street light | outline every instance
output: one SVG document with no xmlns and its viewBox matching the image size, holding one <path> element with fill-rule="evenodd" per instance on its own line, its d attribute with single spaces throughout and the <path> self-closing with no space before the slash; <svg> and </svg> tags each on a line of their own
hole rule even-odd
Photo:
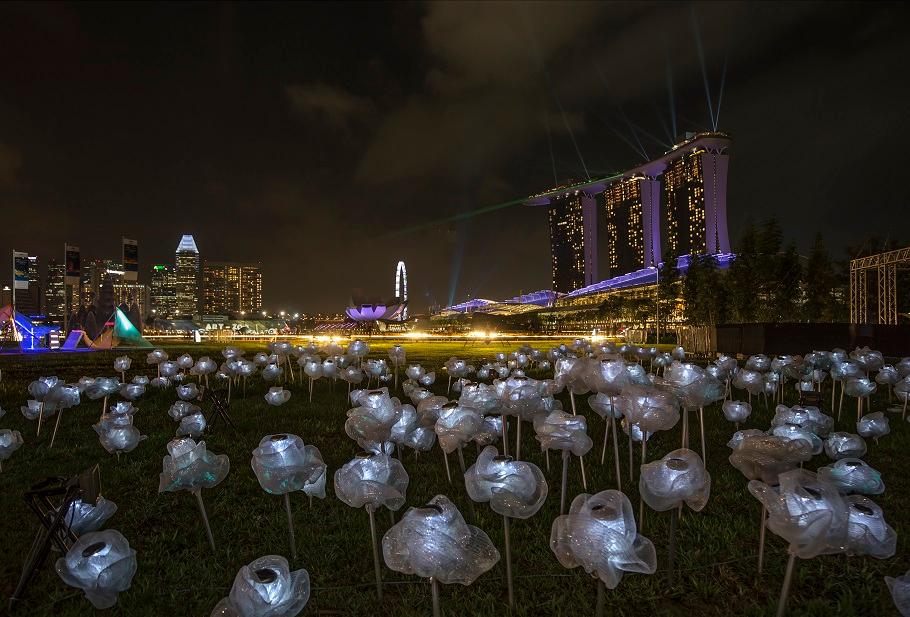
<svg viewBox="0 0 910 617">
<path fill-rule="evenodd" d="M 656 279 L 655 287 L 656 305 L 656 323 L 655 327 L 656 331 L 656 345 L 659 345 L 660 325 L 660 306 L 659 299 L 660 301 L 659 292 L 659 265 L 653 265 L 648 267 L 655 269 Z"/>
</svg>

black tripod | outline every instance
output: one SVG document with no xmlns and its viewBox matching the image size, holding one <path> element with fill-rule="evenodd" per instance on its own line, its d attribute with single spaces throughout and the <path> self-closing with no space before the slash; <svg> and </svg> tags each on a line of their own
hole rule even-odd
<svg viewBox="0 0 910 617">
<path fill-rule="evenodd" d="M 73 478 L 49 477 L 31 486 L 24 496 L 26 502 L 41 524 L 26 558 L 16 589 L 10 599 L 9 607 L 11 613 L 22 598 L 28 585 L 46 560 L 53 544 L 64 555 L 78 538 L 65 521 L 74 501 L 80 498 L 83 502 L 96 505 L 100 490 L 100 470 L 96 465 Z M 61 495 L 63 499 L 55 505 L 54 500 Z"/>
</svg>

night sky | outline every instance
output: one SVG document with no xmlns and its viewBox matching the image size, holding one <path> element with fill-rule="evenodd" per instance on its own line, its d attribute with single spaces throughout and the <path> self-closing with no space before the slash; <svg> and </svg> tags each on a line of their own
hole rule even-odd
<svg viewBox="0 0 910 617">
<path fill-rule="evenodd" d="M 500 298 L 549 287 L 550 269 L 545 210 L 514 206 L 449 222 L 445 219 L 538 192 L 561 180 L 622 170 L 663 152 L 672 132 L 670 81 L 677 134 L 712 127 L 699 57 L 701 47 L 719 129 L 734 136 L 727 207 L 734 241 L 745 223 L 775 216 L 803 252 L 819 230 L 838 259 L 844 246 L 874 235 L 907 242 L 908 192 L 905 149 L 910 142 L 909 9 L 900 4 L 462 3 L 430 4 L 5 4 L 0 7 L 0 254 L 8 262 L 11 249 L 62 259 L 64 241 L 81 246 L 84 259 L 119 256 L 121 235 L 140 240 L 140 277 L 146 281 L 152 262 L 171 262 L 181 233 L 193 233 L 204 260 L 262 260 L 267 308 L 341 311 L 357 288 L 374 295 L 392 296 L 395 263 L 406 260 L 413 308 L 474 296 Z"/>
</svg>

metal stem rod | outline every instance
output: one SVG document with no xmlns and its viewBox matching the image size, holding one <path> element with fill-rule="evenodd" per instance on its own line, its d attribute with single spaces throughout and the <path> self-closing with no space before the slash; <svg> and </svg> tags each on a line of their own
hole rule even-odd
<svg viewBox="0 0 910 617">
<path fill-rule="evenodd" d="M 515 603 L 512 570 L 511 548 L 510 531 L 510 525 L 509 516 L 503 515 L 503 522 L 505 549 L 505 560 L 508 598 L 510 610 L 514 610 Z"/>
<path fill-rule="evenodd" d="M 433 617 L 441 617 L 442 615 L 440 604 L 439 589 L 437 580 L 431 576 L 430 580 L 431 584 L 431 590 L 433 610 Z"/>
<path fill-rule="evenodd" d="M 374 510 L 368 506 L 367 510 L 369 518 L 374 569 L 376 584 L 376 588 L 378 600 L 382 603 L 383 595 L 380 561 Z"/>
<path fill-rule="evenodd" d="M 567 489 L 568 473 L 569 453 L 567 449 L 562 452 L 562 476 L 561 485 L 560 508 L 560 515 L 565 514 L 566 510 Z"/>
<path fill-rule="evenodd" d="M 195 494 L 197 502 L 204 525 L 208 540 L 213 552 L 216 550 L 214 541 L 203 499 L 201 489 L 196 489 L 192 492 Z"/>
<path fill-rule="evenodd" d="M 296 561 L 297 557 L 297 553 L 295 535 L 292 512 L 290 501 L 289 493 L 284 493 L 284 503 L 286 511 L 289 532 L 291 551 L 291 555 L 292 561 Z"/>
<path fill-rule="evenodd" d="M 777 617 L 782 617 L 785 615 L 787 602 L 795 564 L 796 555 L 791 553 L 787 564 L 777 612 Z"/>
</svg>

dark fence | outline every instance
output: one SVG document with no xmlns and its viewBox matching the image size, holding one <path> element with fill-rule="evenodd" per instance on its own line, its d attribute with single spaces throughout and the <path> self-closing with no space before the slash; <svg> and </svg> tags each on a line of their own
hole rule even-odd
<svg viewBox="0 0 910 617">
<path fill-rule="evenodd" d="M 849 351 L 857 347 L 867 346 L 880 351 L 886 356 L 899 357 L 910 355 L 910 326 L 900 325 L 825 323 L 761 323 L 755 324 L 733 324 L 716 326 L 716 351 L 731 354 L 751 355 L 761 353 L 768 355 L 793 354 L 803 354 L 812 350 L 828 350 L 839 347 Z"/>
</svg>

